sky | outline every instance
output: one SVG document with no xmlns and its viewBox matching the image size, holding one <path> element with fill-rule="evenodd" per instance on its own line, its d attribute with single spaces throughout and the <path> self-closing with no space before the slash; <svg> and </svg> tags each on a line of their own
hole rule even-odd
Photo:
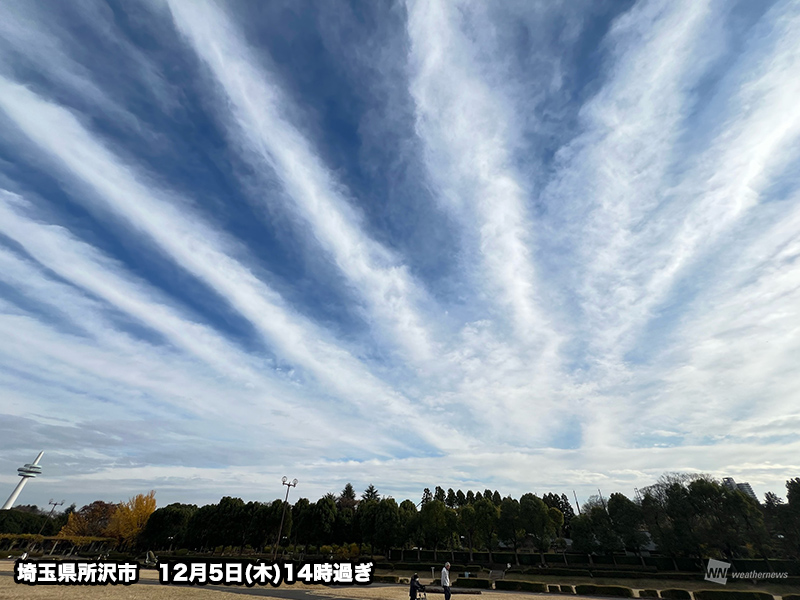
<svg viewBox="0 0 800 600">
<path fill-rule="evenodd" d="M 282 475 L 300 480 L 291 497 L 318 498 L 351 482 L 359 492 L 372 483 L 382 495 L 419 500 L 424 487 L 545 493 L 628 495 L 672 471 L 728 476 L 785 496 L 785 480 L 800 473 L 800 2 L 787 0 L 537 1 L 422 0 L 367 2 L 160 0 L 56 3 L 8 0 L 0 4 L 0 494 L 5 498 L 17 482 L 16 469 L 44 450 L 42 476 L 28 483 L 18 503 L 118 501 L 155 489 L 157 502 L 207 504 L 227 495 L 268 502 L 283 495 Z"/>
</svg>

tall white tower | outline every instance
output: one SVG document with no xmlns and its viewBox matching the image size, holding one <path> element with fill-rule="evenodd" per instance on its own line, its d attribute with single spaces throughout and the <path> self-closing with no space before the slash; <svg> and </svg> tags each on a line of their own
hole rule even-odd
<svg viewBox="0 0 800 600">
<path fill-rule="evenodd" d="M 10 509 L 18 497 L 28 480 L 35 477 L 40 474 L 42 469 L 38 464 L 43 455 L 43 451 L 38 454 L 36 459 L 31 463 L 26 464 L 22 467 L 18 468 L 18 475 L 22 478 L 0 510 Z"/>
</svg>

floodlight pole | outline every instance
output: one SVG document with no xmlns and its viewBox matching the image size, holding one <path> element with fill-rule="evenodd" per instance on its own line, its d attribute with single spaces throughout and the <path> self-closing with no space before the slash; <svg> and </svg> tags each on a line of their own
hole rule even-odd
<svg viewBox="0 0 800 600">
<path fill-rule="evenodd" d="M 55 502 L 51 499 L 49 503 L 52 507 L 49 513 L 47 518 L 43 524 L 38 534 L 41 535 L 45 527 L 50 520 L 54 511 L 56 507 L 64 504 L 64 499 L 60 502 Z"/>
<path fill-rule="evenodd" d="M 299 481 L 295 478 L 290 483 L 285 475 L 282 479 L 282 484 L 287 486 L 286 494 L 282 514 L 282 516 L 279 528 L 278 537 L 277 537 L 273 554 L 273 563 L 277 558 L 278 547 L 280 542 L 285 515 L 288 502 L 288 498 L 289 492 L 291 487 L 295 487 Z"/>
</svg>

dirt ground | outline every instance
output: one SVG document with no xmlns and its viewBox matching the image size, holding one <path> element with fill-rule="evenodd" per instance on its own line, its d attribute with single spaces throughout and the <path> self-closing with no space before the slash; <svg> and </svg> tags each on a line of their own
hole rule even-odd
<svg viewBox="0 0 800 600">
<path fill-rule="evenodd" d="M 32 586 L 15 583 L 10 575 L 13 571 L 14 565 L 13 561 L 4 560 L 0 562 L 0 600 L 182 600 L 196 599 L 205 600 L 243 600 L 243 594 L 220 591 L 210 588 L 149 585 L 143 583 L 126 586 Z M 286 588 L 307 591 L 319 596 L 357 600 L 406 600 L 408 596 L 408 586 L 332 588 L 297 583 Z M 453 597 L 465 600 L 531 600 L 532 595 L 489 592 L 484 591 L 481 595 L 458 595 Z M 158 573 L 154 570 L 140 570 L 140 580 L 158 580 Z M 564 600 L 564 596 L 536 594 L 536 600 Z M 442 596 L 430 595 L 433 600 Z"/>
</svg>

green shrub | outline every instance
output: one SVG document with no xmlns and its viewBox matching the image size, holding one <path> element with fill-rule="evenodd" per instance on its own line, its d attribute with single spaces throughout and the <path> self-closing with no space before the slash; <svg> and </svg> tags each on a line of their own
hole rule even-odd
<svg viewBox="0 0 800 600">
<path fill-rule="evenodd" d="M 547 586 L 547 592 L 550 593 L 560 593 L 560 589 L 559 585 L 551 584 Z"/>
<path fill-rule="evenodd" d="M 609 596 L 631 598 L 635 597 L 633 591 L 631 588 L 619 586 L 613 586 L 591 585 L 580 584 L 575 586 L 576 593 L 580 595 Z"/>
<path fill-rule="evenodd" d="M 475 578 L 470 578 L 468 579 L 461 579 L 457 581 L 457 587 L 466 588 L 491 589 L 491 582 L 489 579 Z"/>
<path fill-rule="evenodd" d="M 650 589 L 643 589 L 645 590 L 640 590 L 639 595 L 640 598 L 659 598 L 659 594 L 658 590 Z"/>
<path fill-rule="evenodd" d="M 186 548 L 180 548 L 182 549 L 178 549 L 175 553 L 176 556 L 186 556 L 189 552 L 190 551 Z"/>
<path fill-rule="evenodd" d="M 563 577 L 592 577 L 592 573 L 588 570 L 584 569 L 568 568 L 560 567 L 562 568 L 542 568 L 532 567 L 534 568 L 529 568 L 524 571 L 525 574 L 534 575 L 549 575 Z"/>
<path fill-rule="evenodd" d="M 640 578 L 638 579 L 649 577 L 656 574 L 655 570 L 649 571 L 641 569 L 637 570 L 626 570 L 600 569 L 593 568 L 591 571 L 593 577 L 624 578 Z"/>
<path fill-rule="evenodd" d="M 482 570 L 482 566 L 478 564 L 470 564 L 466 566 L 466 571 L 473 572 L 479 572 Z"/>
<path fill-rule="evenodd" d="M 572 564 L 587 565 L 590 563 L 588 555 L 582 554 L 566 554 L 567 562 L 568 564 Z"/>
<path fill-rule="evenodd" d="M 526 581 L 502 580 L 495 581 L 495 589 L 500 590 L 533 592 L 538 593 L 543 593 L 547 592 L 547 585 L 543 583 Z"/>
<path fill-rule="evenodd" d="M 694 593 L 696 600 L 773 600 L 772 594 L 754 591 L 726 590 L 699 590 Z"/>
<path fill-rule="evenodd" d="M 800 594 L 791 594 L 787 595 L 782 595 L 782 600 L 800 600 Z"/>
<path fill-rule="evenodd" d="M 394 570 L 394 565 L 390 563 L 375 563 L 374 566 L 375 569 L 387 570 L 392 571 Z"/>
<path fill-rule="evenodd" d="M 399 577 L 394 575 L 373 575 L 373 582 L 380 583 L 395 583 L 395 584 L 399 583 Z"/>
<path fill-rule="evenodd" d="M 430 573 L 432 567 L 437 567 L 431 563 L 419 563 L 411 562 L 409 563 L 395 563 L 395 568 L 398 570 L 404 570 L 416 572 L 421 574 L 424 573 Z M 438 566 L 437 574 L 441 570 L 441 566 Z"/>
<path fill-rule="evenodd" d="M 574 587 L 571 585 L 562 584 L 560 587 L 560 591 L 563 593 L 570 594 L 574 594 L 575 592 Z"/>
<path fill-rule="evenodd" d="M 666 589 L 661 591 L 661 598 L 672 600 L 691 600 L 691 595 L 689 591 L 681 589 Z"/>
<path fill-rule="evenodd" d="M 521 589 L 520 585 L 522 581 L 503 580 L 497 580 L 495 583 L 495 590 L 520 591 Z"/>
</svg>

